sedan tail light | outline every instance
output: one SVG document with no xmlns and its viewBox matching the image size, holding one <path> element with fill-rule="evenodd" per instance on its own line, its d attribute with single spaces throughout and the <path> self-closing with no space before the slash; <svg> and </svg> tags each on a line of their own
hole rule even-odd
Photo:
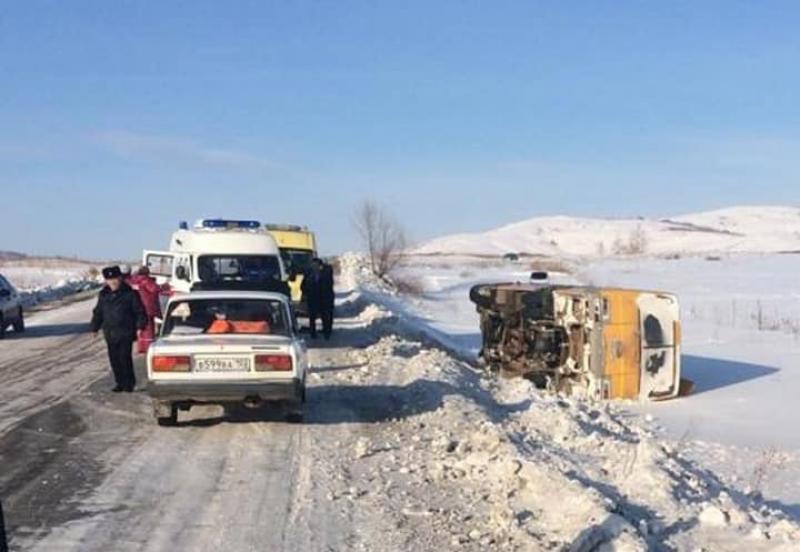
<svg viewBox="0 0 800 552">
<path fill-rule="evenodd" d="M 256 371 L 262 372 L 269 371 L 278 371 L 287 372 L 293 370 L 293 360 L 291 356 L 287 355 L 257 355 L 255 358 L 255 365 Z"/>
<path fill-rule="evenodd" d="M 154 356 L 151 363 L 153 372 L 186 372 L 190 371 L 191 361 L 190 357 L 186 356 Z"/>
</svg>

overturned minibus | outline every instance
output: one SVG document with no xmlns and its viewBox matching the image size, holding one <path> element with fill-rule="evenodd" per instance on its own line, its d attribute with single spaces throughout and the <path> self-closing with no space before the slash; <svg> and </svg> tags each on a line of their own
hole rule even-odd
<svg viewBox="0 0 800 552">
<path fill-rule="evenodd" d="M 681 373 L 681 332 L 679 303 L 676 295 L 656 291 L 578 286 L 564 286 L 533 283 L 480 284 L 471 289 L 470 298 L 477 306 L 480 317 L 483 342 L 481 356 L 488 368 L 503 375 L 526 377 L 540 387 L 569 394 L 605 399 L 665 400 L 682 394 Z M 687 391 L 688 382 L 684 382 L 683 391 Z"/>
</svg>

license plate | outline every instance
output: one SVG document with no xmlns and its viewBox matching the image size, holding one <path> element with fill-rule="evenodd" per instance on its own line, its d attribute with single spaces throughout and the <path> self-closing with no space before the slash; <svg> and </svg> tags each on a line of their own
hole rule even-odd
<svg viewBox="0 0 800 552">
<path fill-rule="evenodd" d="M 249 372 L 251 368 L 251 363 L 249 358 L 215 358 L 199 358 L 195 360 L 195 372 Z"/>
</svg>

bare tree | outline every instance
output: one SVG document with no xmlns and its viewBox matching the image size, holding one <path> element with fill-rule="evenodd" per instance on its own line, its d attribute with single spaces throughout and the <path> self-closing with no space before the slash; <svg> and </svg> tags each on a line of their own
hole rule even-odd
<svg viewBox="0 0 800 552">
<path fill-rule="evenodd" d="M 381 205 L 367 199 L 357 209 L 353 221 L 369 257 L 370 267 L 374 274 L 381 278 L 387 277 L 401 261 L 407 244 L 406 234 L 401 224 L 388 212 Z"/>
<path fill-rule="evenodd" d="M 636 229 L 630 234 L 628 248 L 631 254 L 642 254 L 646 253 L 648 246 L 648 238 L 642 225 L 638 225 Z"/>
<path fill-rule="evenodd" d="M 617 255 L 640 255 L 646 253 L 648 246 L 648 239 L 644 228 L 639 224 L 634 230 L 632 230 L 626 242 L 619 238 L 615 240 L 612 246 L 613 253 Z"/>
</svg>

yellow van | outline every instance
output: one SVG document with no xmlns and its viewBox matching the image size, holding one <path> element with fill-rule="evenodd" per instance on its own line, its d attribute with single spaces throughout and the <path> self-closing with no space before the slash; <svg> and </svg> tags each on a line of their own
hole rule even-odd
<svg viewBox="0 0 800 552">
<path fill-rule="evenodd" d="M 690 388 L 690 382 L 681 382 L 681 333 L 679 304 L 676 296 L 666 292 L 628 289 L 544 285 L 533 283 L 482 284 L 473 288 L 469 295 L 480 313 L 483 344 L 481 356 L 491 370 L 507 375 L 526 377 L 538 385 L 555 391 L 606 399 L 664 400 L 678 396 Z"/>
<path fill-rule="evenodd" d="M 315 234 L 306 227 L 297 225 L 265 224 L 265 229 L 276 241 L 287 273 L 289 277 L 289 284 L 291 291 L 291 297 L 297 311 L 302 314 L 306 314 L 301 289 L 304 273 L 310 266 L 312 259 L 318 256 Z"/>
</svg>

